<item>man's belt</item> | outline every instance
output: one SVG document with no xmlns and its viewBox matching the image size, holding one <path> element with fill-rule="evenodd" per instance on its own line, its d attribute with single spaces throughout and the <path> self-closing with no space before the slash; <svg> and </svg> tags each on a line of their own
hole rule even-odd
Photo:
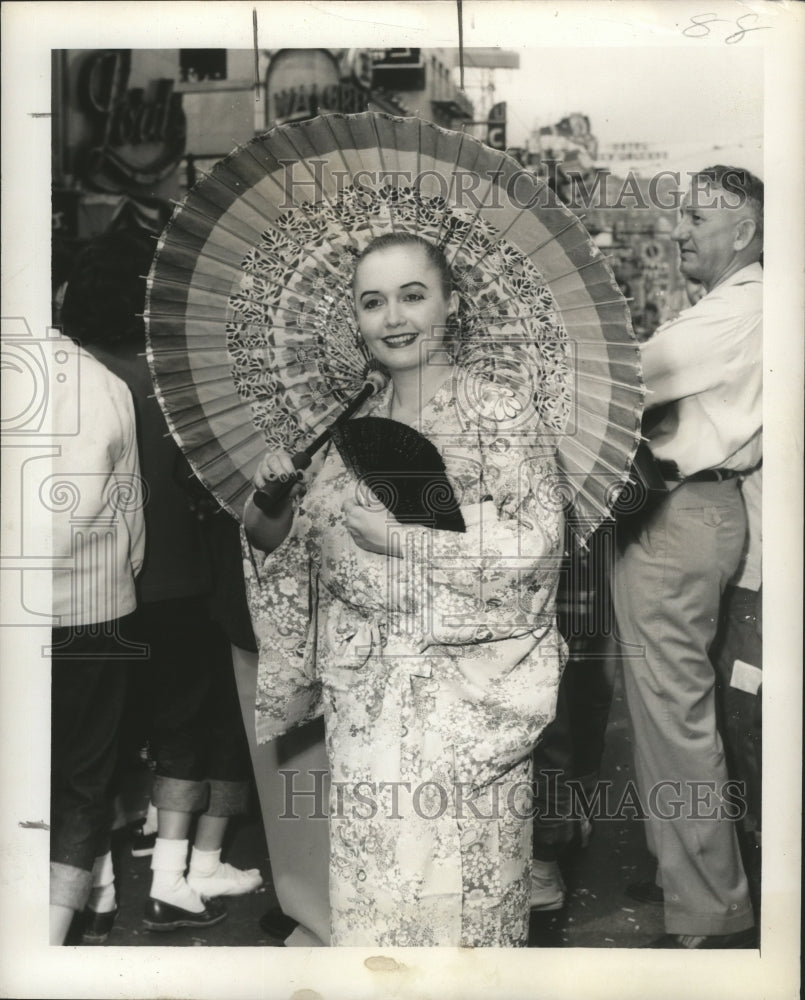
<svg viewBox="0 0 805 1000">
<path fill-rule="evenodd" d="M 740 470 L 723 468 L 702 470 L 689 476 L 682 475 L 676 463 L 669 460 L 658 460 L 657 465 L 661 474 L 666 482 L 721 482 L 742 475 Z"/>
</svg>

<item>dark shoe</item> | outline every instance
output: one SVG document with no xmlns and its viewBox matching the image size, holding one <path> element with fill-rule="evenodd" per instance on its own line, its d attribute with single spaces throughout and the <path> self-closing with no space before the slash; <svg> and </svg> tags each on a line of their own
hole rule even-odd
<svg viewBox="0 0 805 1000">
<path fill-rule="evenodd" d="M 156 831 L 150 834 L 143 834 L 143 823 L 139 823 L 131 827 L 131 855 L 134 857 L 143 857 L 152 855 L 154 850 L 157 835 Z"/>
<path fill-rule="evenodd" d="M 87 945 L 100 945 L 105 944 L 111 932 L 118 910 L 117 906 L 113 910 L 106 912 L 96 912 L 88 908 L 82 912 L 83 923 L 81 934 L 81 943 Z"/>
<path fill-rule="evenodd" d="M 647 880 L 629 884 L 625 890 L 625 893 L 629 898 L 639 902 L 653 904 L 662 906 L 664 903 L 664 891 L 652 881 Z"/>
<path fill-rule="evenodd" d="M 148 930 L 157 931 L 169 931 L 184 927 L 201 928 L 212 926 L 224 920 L 228 914 L 225 905 L 216 899 L 207 900 L 204 911 L 196 913 L 164 902 L 150 896 L 146 903 L 144 923 Z"/>
<path fill-rule="evenodd" d="M 276 939 L 284 941 L 298 926 L 298 922 L 284 914 L 279 907 L 274 907 L 265 913 L 259 920 L 259 925 L 262 931 Z"/>
<path fill-rule="evenodd" d="M 666 934 L 656 939 L 644 948 L 713 950 L 718 949 L 752 949 L 757 948 L 757 931 L 754 927 L 747 930 L 730 934 L 702 936 L 697 944 L 689 945 L 682 943 L 682 938 L 689 935 Z"/>
</svg>

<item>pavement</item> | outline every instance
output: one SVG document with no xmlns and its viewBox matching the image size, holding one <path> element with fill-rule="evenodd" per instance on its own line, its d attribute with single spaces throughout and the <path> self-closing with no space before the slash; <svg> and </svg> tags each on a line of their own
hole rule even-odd
<svg viewBox="0 0 805 1000">
<path fill-rule="evenodd" d="M 631 815 L 627 807 L 619 819 L 596 819 L 587 847 L 572 846 L 560 861 L 567 888 L 566 906 L 552 913 L 531 913 L 529 947 L 572 948 L 641 948 L 664 932 L 661 905 L 635 902 L 624 895 L 626 884 L 653 876 L 653 864 L 645 847 L 643 823 Z M 150 857 L 132 858 L 126 827 L 114 833 L 114 848 L 120 909 L 107 944 L 111 946 L 190 947 L 262 946 L 281 947 L 283 943 L 260 929 L 259 918 L 278 903 L 271 881 L 268 853 L 259 813 L 256 807 L 249 816 L 232 823 L 224 859 L 241 868 L 259 867 L 265 878 L 265 886 L 251 895 L 227 898 L 228 919 L 206 930 L 182 929 L 166 933 L 146 931 L 141 920 L 150 885 Z M 633 778 L 631 733 L 621 683 L 617 678 L 600 777 L 612 783 L 608 794 L 619 803 L 629 780 Z M 74 935 L 67 943 L 76 943 Z"/>
<path fill-rule="evenodd" d="M 611 804 L 623 803 L 620 819 L 595 819 L 587 848 L 573 845 L 559 861 L 567 890 L 565 908 L 554 913 L 531 913 L 529 947 L 573 948 L 641 948 L 664 933 L 663 908 L 655 904 L 636 902 L 625 895 L 625 887 L 633 882 L 654 878 L 654 863 L 645 846 L 644 823 L 634 817 L 624 796 L 629 782 L 634 782 L 632 735 L 620 675 L 618 671 L 608 726 L 600 776 L 602 782 L 610 782 L 607 793 Z"/>
</svg>

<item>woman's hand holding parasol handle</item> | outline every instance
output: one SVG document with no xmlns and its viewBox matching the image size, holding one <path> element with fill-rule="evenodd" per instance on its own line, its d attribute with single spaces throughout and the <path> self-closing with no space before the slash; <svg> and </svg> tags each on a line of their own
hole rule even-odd
<svg viewBox="0 0 805 1000">
<path fill-rule="evenodd" d="M 301 478 L 301 472 L 310 466 L 312 457 L 313 451 L 305 450 L 291 456 L 291 460 L 297 472 L 295 476 L 287 475 L 266 483 L 262 488 L 256 490 L 253 495 L 253 501 L 256 507 L 269 517 L 276 517 L 285 505 L 293 488 Z"/>
<path fill-rule="evenodd" d="M 301 472 L 309 467 L 313 456 L 330 438 L 334 429 L 346 420 L 370 397 L 385 387 L 388 378 L 378 370 L 370 370 L 367 374 L 362 388 L 332 423 L 309 445 L 303 450 L 293 455 L 290 460 L 297 471 L 296 476 L 287 475 L 267 483 L 253 493 L 253 502 L 260 511 L 270 517 L 277 517 L 287 503 L 290 494 L 296 484 L 301 478 Z"/>
</svg>

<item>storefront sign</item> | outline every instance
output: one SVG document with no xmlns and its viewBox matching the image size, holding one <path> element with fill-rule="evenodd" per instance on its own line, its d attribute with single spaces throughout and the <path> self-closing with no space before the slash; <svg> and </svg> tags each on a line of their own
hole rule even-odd
<svg viewBox="0 0 805 1000">
<path fill-rule="evenodd" d="M 634 141 L 632 142 L 624 142 L 610 143 L 603 147 L 599 156 L 600 161 L 613 162 L 640 161 L 663 161 L 668 159 L 668 150 L 655 148 L 651 143 Z"/>
<path fill-rule="evenodd" d="M 358 113 L 366 110 L 367 101 L 365 93 L 349 82 L 344 82 L 320 88 L 314 83 L 310 85 L 302 84 L 296 87 L 287 88 L 273 95 L 273 122 L 277 124 L 310 118 L 323 113 Z"/>
<path fill-rule="evenodd" d="M 120 176 L 134 186 L 150 186 L 165 178 L 174 170 L 185 150 L 186 126 L 181 94 L 174 93 L 174 80 L 164 78 L 151 81 L 146 88 L 130 88 L 131 54 L 130 50 L 112 50 L 91 55 L 82 66 L 79 81 L 79 100 L 81 108 L 92 122 L 92 142 L 79 159 L 79 172 L 86 181 L 105 190 L 120 190 Z"/>
<path fill-rule="evenodd" d="M 366 110 L 369 91 L 357 82 L 360 78 L 366 79 L 365 65 L 357 56 L 357 50 L 351 50 L 350 57 L 339 62 L 326 50 L 283 50 L 274 56 L 269 67 L 267 86 L 269 118 L 275 125 L 308 119 L 324 113 L 358 113 Z"/>
<path fill-rule="evenodd" d="M 501 102 L 494 105 L 490 111 L 488 119 L 487 134 L 487 144 L 495 149 L 502 150 L 506 150 L 506 102 Z"/>
<path fill-rule="evenodd" d="M 373 72 L 374 85 L 388 91 L 419 91 L 425 89 L 425 64 L 420 48 L 393 48 L 391 49 L 375 50 Z"/>
<path fill-rule="evenodd" d="M 400 67 L 411 68 L 422 65 L 421 48 L 391 48 L 374 50 L 374 68 Z"/>
</svg>

